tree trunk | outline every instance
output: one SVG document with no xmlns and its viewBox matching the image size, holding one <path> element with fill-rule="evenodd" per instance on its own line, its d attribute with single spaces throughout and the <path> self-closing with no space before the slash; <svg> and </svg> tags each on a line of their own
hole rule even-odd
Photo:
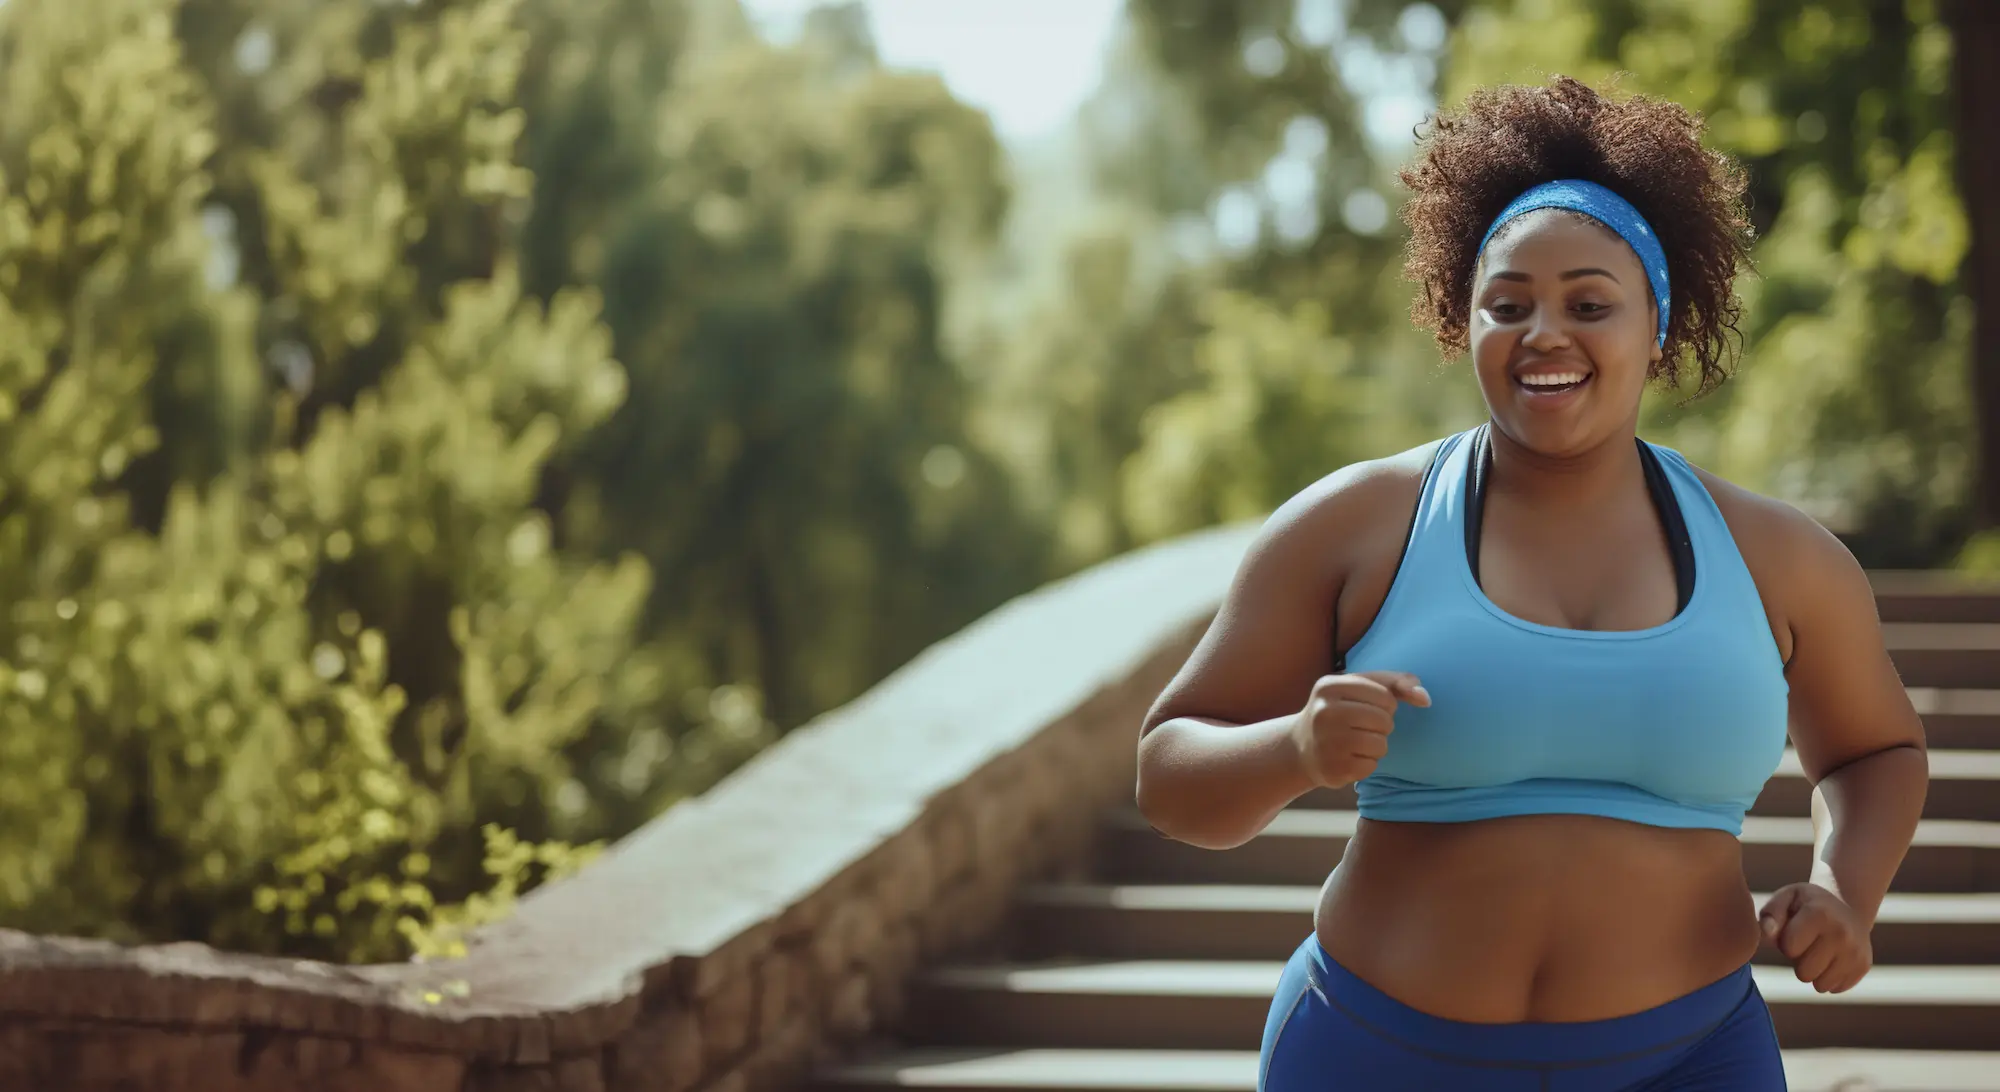
<svg viewBox="0 0 2000 1092">
<path fill-rule="evenodd" d="M 1985 0 L 1957 0 L 1946 8 L 1954 39 L 1953 87 L 1957 113 L 1956 142 L 1960 190 L 1971 229 L 1971 249 L 1966 268 L 1967 286 L 1975 306 L 1971 371 L 1978 434 L 1977 515 L 1983 526 L 2000 525 L 2000 4 Z"/>
</svg>

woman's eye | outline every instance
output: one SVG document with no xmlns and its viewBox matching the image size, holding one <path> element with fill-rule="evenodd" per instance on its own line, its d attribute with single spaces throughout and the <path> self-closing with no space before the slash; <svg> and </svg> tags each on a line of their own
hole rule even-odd
<svg viewBox="0 0 2000 1092">
<path fill-rule="evenodd" d="M 1608 310 L 1608 306 L 1598 303 L 1585 301 L 1576 304 L 1573 309 L 1582 314 L 1588 315 L 1595 314 Z"/>
<path fill-rule="evenodd" d="M 1517 317 L 1522 313 L 1523 309 L 1519 304 L 1502 302 L 1489 305 L 1486 310 L 1496 318 L 1509 319 Z"/>
</svg>

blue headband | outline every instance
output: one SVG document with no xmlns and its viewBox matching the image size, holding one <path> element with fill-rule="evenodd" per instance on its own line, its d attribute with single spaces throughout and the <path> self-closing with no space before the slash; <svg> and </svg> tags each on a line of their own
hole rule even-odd
<svg viewBox="0 0 2000 1092">
<path fill-rule="evenodd" d="M 1664 346 L 1667 334 L 1670 298 L 1667 261 L 1663 249 L 1648 222 L 1629 202 L 1608 188 L 1590 181 L 1567 179 L 1537 185 L 1517 197 L 1494 219 L 1478 247 L 1481 254 L 1495 232 L 1507 222 L 1530 211 L 1553 208 L 1579 212 L 1605 225 L 1627 242 L 1642 264 L 1658 306 L 1658 343 Z"/>
</svg>

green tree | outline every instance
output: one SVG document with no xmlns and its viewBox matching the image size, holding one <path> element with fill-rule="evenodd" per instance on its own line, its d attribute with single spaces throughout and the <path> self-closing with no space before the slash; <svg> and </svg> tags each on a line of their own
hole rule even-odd
<svg viewBox="0 0 2000 1092">
<path fill-rule="evenodd" d="M 973 393 L 944 329 L 954 270 L 988 246 L 1007 206 L 1001 150 L 982 116 L 955 100 L 935 78 L 883 72 L 849 9 L 832 9 L 797 45 L 777 47 L 721 29 L 668 87 L 607 109 L 605 116 L 648 120 L 642 139 L 621 134 L 606 147 L 630 147 L 636 164 L 597 197 L 601 226 L 569 236 L 568 257 L 548 261 L 549 283 L 573 278 L 598 288 L 633 395 L 561 475 L 572 513 L 562 530 L 582 546 L 643 554 L 656 574 L 646 630 L 666 648 L 684 693 L 740 682 L 784 728 L 849 699 L 932 642 L 1041 578 L 1041 547 L 1010 495 L 1010 483 L 966 435 Z M 578 140 L 531 118 L 529 143 L 562 149 Z"/>
<path fill-rule="evenodd" d="M 1366 136 L 1363 89 L 1347 66 L 1427 70 L 1437 47 L 1410 29 L 1420 23 L 1445 24 L 1461 5 L 1349 4 L 1274 0 L 1222 5 L 1189 0 L 1131 0 L 1104 85 L 1082 115 L 1090 176 L 1116 217 L 1076 245 L 1080 257 L 1056 268 L 1029 333 L 1013 346 L 996 388 L 1047 393 L 998 401 L 1019 406 L 993 433 L 1014 437 L 1008 461 L 1036 493 L 1064 498 L 1058 524 L 1065 564 L 1080 565 L 1133 544 L 1267 511 L 1312 480 L 1347 462 L 1383 454 L 1476 419 L 1477 395 L 1465 374 L 1442 367 L 1428 341 L 1407 321 L 1409 289 L 1395 274 L 1400 240 L 1390 216 L 1395 149 L 1379 147 Z"/>
<path fill-rule="evenodd" d="M 1008 203 L 1000 150 L 985 122 L 931 79 L 881 72 L 853 8 L 828 10 L 794 48 L 755 41 L 731 0 L 460 0 L 419 6 L 234 0 L 16 0 L 0 8 L 7 72 L 5 164 L 10 302 L 20 429 L 14 479 L 40 499 L 15 529 L 20 633 L 0 632 L 0 660 L 36 714 L 8 742 L 18 805 L 34 840 L 0 875 L 0 917 L 11 924 L 353 958 L 389 956 L 496 913 L 521 887 L 580 859 L 566 844 L 615 834 L 705 785 L 786 726 L 846 700 L 935 639 L 1043 578 L 1049 549 L 1000 468 L 970 435 L 976 393 L 945 331 L 956 270 L 980 259 Z"/>
<path fill-rule="evenodd" d="M 1976 514 L 1989 529 L 2000 522 L 2000 145 L 1990 140 L 1966 140 L 1959 147 L 1959 192 L 1966 207 L 1972 243 L 1965 280 L 1975 308 L 1972 370 L 1979 438 L 1976 482 L 1979 501 Z M 1945 8 L 1954 36 L 1953 84 L 1958 134 L 1974 134 L 2000 132 L 2000 8 L 1967 0 L 1949 0 Z"/>
<path fill-rule="evenodd" d="M 985 365 L 979 378 L 971 433 L 1006 469 L 1033 525 L 1047 527 L 1056 571 L 1072 571 L 1145 541 L 1124 509 L 1125 464 L 1144 442 L 1147 410 L 1185 392 L 1201 375 L 1192 347 L 1202 331 L 1200 306 L 1207 284 L 1167 267 L 1146 243 L 1152 226 L 1143 218 L 1104 216 L 1085 234 L 1058 237 L 1051 275 L 1029 278 L 1016 305 L 979 316 L 974 353 Z"/>
<path fill-rule="evenodd" d="M 0 547 L 12 561 L 0 661 L 9 720 L 0 849 L 0 917 L 21 926 L 357 958 L 384 958 L 493 911 L 497 900 L 578 859 L 561 845 L 518 842 L 609 834 L 579 775 L 573 749 L 593 734 L 652 780 L 667 748 L 663 659 L 633 640 L 650 582 L 643 560 L 581 561 L 554 547 L 555 514 L 536 505 L 546 467 L 618 408 L 626 386 L 591 289 L 524 294 L 508 226 L 533 181 L 514 159 L 522 122 L 514 91 L 525 43 L 517 0 L 477 0 L 404 9 L 356 2 L 273 9 L 268 26 L 222 4 L 182 9 L 167 0 L 15 0 L 0 10 L 6 91 L 0 131 L 0 329 L 7 333 L 0 402 L 16 409 L 0 480 Z M 156 526 L 127 520 L 126 470 L 156 447 L 155 391 L 186 392 L 248 373 L 246 429 L 213 442 L 209 460 L 169 458 Z M 754 708 L 725 702 L 680 739 L 687 769 L 724 767 L 766 735 Z"/>
<path fill-rule="evenodd" d="M 1303 486 L 1305 477 L 1414 442 L 1401 418 L 1379 412 L 1387 393 L 1353 364 L 1354 344 L 1330 335 L 1326 306 L 1300 302 L 1288 313 L 1257 297 L 1219 292 L 1206 298 L 1206 330 L 1196 348 L 1203 384 L 1149 409 L 1144 421 L 1144 443 L 1127 462 L 1123 492 L 1126 519 L 1137 536 L 1150 540 L 1221 522 L 1256 519 Z"/>
<path fill-rule="evenodd" d="M 9 609 L 0 616 L 0 700 L 10 727 L 0 735 L 0 913 L 27 925 L 114 929 L 140 881 L 121 839 L 147 792 L 144 734 L 119 710 L 129 672 L 125 638 L 134 624 L 130 609 L 97 605 L 99 586 L 143 586 L 155 566 L 126 534 L 129 506 L 117 479 L 158 445 L 146 394 L 157 342 L 167 329 L 204 333 L 221 341 L 243 316 L 201 290 L 202 242 L 197 212 L 206 184 L 200 167 L 211 146 L 198 85 L 179 65 L 160 4 L 105 1 L 72 5 L 14 3 L 0 9 L 0 381 L 0 580 Z M 189 302 L 214 304 L 190 317 Z"/>
</svg>

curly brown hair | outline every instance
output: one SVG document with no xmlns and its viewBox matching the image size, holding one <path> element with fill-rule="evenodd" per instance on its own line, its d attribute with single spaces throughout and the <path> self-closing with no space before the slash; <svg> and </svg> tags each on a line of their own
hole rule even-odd
<svg viewBox="0 0 2000 1092">
<path fill-rule="evenodd" d="M 1613 99 L 1570 77 L 1556 76 L 1543 86 L 1498 86 L 1473 93 L 1458 111 L 1434 115 L 1414 161 L 1398 175 L 1412 195 L 1402 213 L 1410 229 L 1404 273 L 1422 287 L 1411 312 L 1418 325 L 1432 329 L 1440 348 L 1449 354 L 1467 351 L 1472 281 L 1479 244 L 1490 222 L 1514 197 L 1540 183 L 1568 177 L 1596 182 L 1622 195 L 1650 221 L 1666 254 L 1671 288 L 1666 344 L 1649 377 L 1678 387 L 1683 378 L 1682 359 L 1690 354 L 1698 368 L 1697 397 L 1725 380 L 1741 307 L 1732 284 L 1739 268 L 1748 267 L 1752 230 L 1742 202 L 1747 179 L 1732 158 L 1703 147 L 1701 117 L 1674 102 L 1638 95 Z"/>
</svg>

